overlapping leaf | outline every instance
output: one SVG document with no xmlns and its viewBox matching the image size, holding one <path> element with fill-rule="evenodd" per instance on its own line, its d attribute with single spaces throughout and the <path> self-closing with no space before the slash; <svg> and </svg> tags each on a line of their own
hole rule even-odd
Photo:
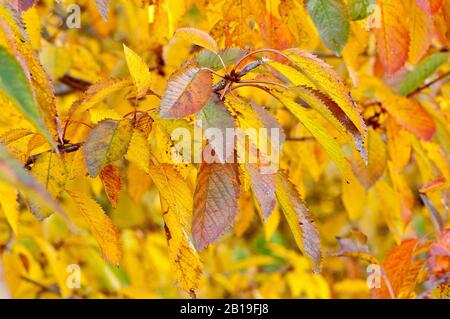
<svg viewBox="0 0 450 319">
<path fill-rule="evenodd" d="M 113 165 L 109 164 L 109 165 L 105 166 L 100 173 L 100 179 L 101 179 L 107 196 L 113 207 L 116 207 L 121 191 L 121 182 L 120 173 L 117 167 Z"/>
<path fill-rule="evenodd" d="M 122 249 L 119 235 L 117 230 L 109 217 L 105 213 L 98 203 L 87 195 L 74 190 L 67 190 L 67 192 L 78 207 L 82 216 L 99 245 L 103 257 L 110 262 L 118 266 L 122 256 Z"/>
<path fill-rule="evenodd" d="M 320 245 L 320 238 L 316 227 L 307 209 L 302 202 L 297 191 L 286 175 L 279 173 L 276 178 L 276 196 L 282 210 L 285 215 L 296 242 L 301 251 L 311 259 L 314 264 L 314 268 L 316 272 L 320 272 L 320 267 L 322 256 Z"/>
<path fill-rule="evenodd" d="M 197 178 L 197 186 L 194 195 L 194 201 L 196 204 L 194 208 L 192 230 L 194 242 L 197 248 L 201 250 L 218 239 L 223 233 L 231 227 L 238 209 L 239 185 L 237 168 L 237 164 L 229 164 L 213 163 L 211 164 L 203 163 L 200 167 Z"/>
<path fill-rule="evenodd" d="M 340 54 L 348 39 L 350 27 L 348 12 L 344 2 L 340 0 L 309 0 L 306 4 L 308 12 L 315 24 L 323 41 L 329 49 L 333 50 L 335 53 Z"/>
<path fill-rule="evenodd" d="M 133 132 L 131 121 L 127 119 L 124 119 L 120 121 L 106 120 L 99 123 L 96 127 L 92 129 L 83 148 L 84 156 L 89 176 L 96 177 L 105 166 L 121 158 L 127 151 Z"/>
<path fill-rule="evenodd" d="M 125 56 L 130 73 L 133 79 L 137 89 L 137 98 L 145 96 L 152 83 L 152 76 L 147 66 L 140 56 L 136 54 L 133 50 L 129 49 L 125 44 L 124 47 Z"/>
<path fill-rule="evenodd" d="M 201 30 L 193 28 L 180 28 L 176 30 L 176 31 L 174 36 L 188 41 L 194 44 L 205 48 L 213 52 L 217 52 L 218 48 L 217 44 L 213 38 L 207 33 Z"/>
<path fill-rule="evenodd" d="M 31 88 L 22 68 L 17 60 L 4 48 L 0 46 L 0 92 L 6 96 L 12 103 L 36 128 L 40 132 L 47 138 L 51 145 L 56 146 L 50 133 L 43 122 Z"/>
<path fill-rule="evenodd" d="M 212 81 L 211 72 L 200 68 L 192 64 L 188 64 L 171 75 L 167 83 L 167 87 L 161 101 L 161 117 L 166 118 L 180 118 L 200 111 L 208 101 L 212 92 Z"/>
<path fill-rule="evenodd" d="M 402 68 L 408 57 L 410 36 L 409 38 L 408 26 L 404 18 L 406 14 L 403 2 L 399 1 L 381 0 L 377 2 L 381 12 L 381 26 L 375 30 L 378 56 L 384 69 L 388 75 L 392 75 Z"/>
</svg>

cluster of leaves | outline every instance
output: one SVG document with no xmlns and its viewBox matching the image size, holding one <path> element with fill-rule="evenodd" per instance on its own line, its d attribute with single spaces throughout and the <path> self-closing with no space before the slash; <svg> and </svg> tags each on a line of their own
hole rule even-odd
<svg viewBox="0 0 450 319">
<path fill-rule="evenodd" d="M 203 1 L 86 0 L 77 2 L 81 7 L 81 29 L 69 29 L 58 23 L 68 18 L 64 6 L 72 1 L 0 1 L 0 106 L 4 112 L 0 120 L 0 253 L 0 293 L 17 297 L 171 297 L 186 294 L 205 297 L 372 297 L 383 298 L 448 297 L 450 235 L 448 213 L 450 198 L 450 84 L 444 83 L 450 73 L 447 50 L 450 44 L 450 3 L 443 0 L 333 0 Z M 276 162 L 277 172 L 262 172 L 275 137 L 262 130 L 243 144 L 207 138 L 200 150 L 215 155 L 216 162 L 188 163 L 173 160 L 184 157 L 170 136 L 177 127 L 194 133 L 197 120 L 202 120 L 203 129 L 216 128 L 224 133 L 228 128 L 281 129 L 282 152 Z M 381 266 L 381 287 L 370 289 L 365 281 L 367 263 Z M 83 283 L 79 290 L 67 285 L 67 265 L 80 265 Z M 259 162 L 244 162 L 250 150 L 256 150 Z M 221 151 L 224 147 L 233 149 L 231 160 Z"/>
</svg>

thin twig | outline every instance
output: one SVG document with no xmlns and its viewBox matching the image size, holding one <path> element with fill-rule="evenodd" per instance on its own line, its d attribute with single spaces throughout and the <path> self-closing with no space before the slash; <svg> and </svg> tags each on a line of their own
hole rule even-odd
<svg viewBox="0 0 450 319">
<path fill-rule="evenodd" d="M 450 71 L 448 71 L 437 78 L 426 84 L 416 89 L 407 95 L 407 97 L 411 97 L 417 94 L 433 85 L 438 82 L 444 79 L 450 75 Z"/>
<path fill-rule="evenodd" d="M 313 141 L 316 140 L 312 137 L 288 137 L 285 139 L 286 141 L 299 142 Z"/>
</svg>

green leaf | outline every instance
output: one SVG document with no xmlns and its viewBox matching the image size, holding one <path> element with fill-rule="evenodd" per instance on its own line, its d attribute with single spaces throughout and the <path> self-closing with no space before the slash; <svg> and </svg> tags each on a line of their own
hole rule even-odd
<svg viewBox="0 0 450 319">
<path fill-rule="evenodd" d="M 350 26 L 348 13 L 347 9 L 342 0 L 309 0 L 307 3 L 307 10 L 315 25 L 319 32 L 321 38 L 327 47 L 339 55 L 344 47 L 349 37 Z"/>
<path fill-rule="evenodd" d="M 131 121 L 127 119 L 120 120 L 122 121 L 107 120 L 100 122 L 96 127 L 92 129 L 86 141 L 83 151 L 88 172 L 91 177 L 96 177 L 105 166 L 121 158 L 127 152 L 133 131 L 133 127 Z"/>
<path fill-rule="evenodd" d="M 200 67 L 204 67 L 216 70 L 222 69 L 223 67 L 222 63 L 216 53 L 207 50 L 203 50 L 200 54 L 197 55 L 196 59 Z M 224 50 L 220 50 L 218 53 L 226 66 L 230 65 L 236 62 L 245 55 L 247 51 L 236 48 L 229 48 Z"/>
<path fill-rule="evenodd" d="M 366 18 L 372 14 L 375 10 L 375 8 L 376 0 L 350 0 L 348 5 L 350 16 L 353 21 L 361 20 Z"/>
<path fill-rule="evenodd" d="M 216 138 L 213 133 L 213 136 L 206 135 L 205 137 L 208 141 L 210 145 L 216 152 L 218 158 L 223 164 L 228 159 L 227 155 L 234 156 L 234 154 L 226 154 L 226 150 L 230 150 L 234 149 L 234 140 L 227 139 L 225 138 L 227 129 L 234 129 L 235 127 L 234 119 L 222 101 L 214 94 L 203 109 L 197 114 L 197 118 L 201 123 L 204 130 L 211 129 L 219 129 L 223 138 Z"/>
<path fill-rule="evenodd" d="M 0 47 L 0 94 L 4 95 L 22 115 L 34 125 L 36 129 L 46 137 L 52 146 L 56 148 L 56 145 L 45 125 L 42 119 L 31 88 L 24 72 L 21 66 L 14 56 L 9 53 L 5 48 Z"/>
<path fill-rule="evenodd" d="M 444 64 L 448 61 L 449 53 L 436 53 L 429 56 L 416 66 L 414 70 L 405 76 L 400 84 L 398 92 L 401 96 L 406 96 L 412 92 L 420 86 L 423 82 L 425 80 L 432 75 Z"/>
</svg>

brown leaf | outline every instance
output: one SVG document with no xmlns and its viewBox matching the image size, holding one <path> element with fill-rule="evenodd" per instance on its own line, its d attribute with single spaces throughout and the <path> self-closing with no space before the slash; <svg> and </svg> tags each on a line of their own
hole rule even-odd
<svg viewBox="0 0 450 319">
<path fill-rule="evenodd" d="M 366 243 L 367 239 L 366 235 L 356 230 L 352 230 L 348 236 L 344 237 L 338 237 L 336 238 L 339 245 L 339 250 L 330 254 L 333 256 L 338 256 L 353 257 L 367 262 L 370 264 L 378 264 L 377 260 L 371 253 Z"/>
</svg>

